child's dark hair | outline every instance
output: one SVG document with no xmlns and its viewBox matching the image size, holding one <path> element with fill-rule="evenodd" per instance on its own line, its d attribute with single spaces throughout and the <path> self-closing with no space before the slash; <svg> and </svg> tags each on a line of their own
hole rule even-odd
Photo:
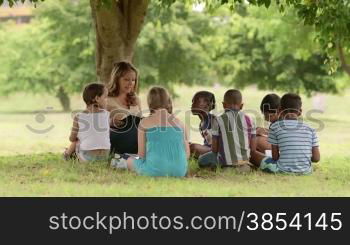
<svg viewBox="0 0 350 245">
<path fill-rule="evenodd" d="M 280 106 L 280 101 L 281 101 L 280 97 L 276 94 L 272 93 L 273 94 L 267 94 L 263 99 L 260 106 L 260 109 L 262 113 L 276 113 Z"/>
<path fill-rule="evenodd" d="M 215 109 L 216 100 L 215 99 L 215 95 L 212 93 L 208 91 L 198 91 L 193 97 L 192 102 L 196 101 L 201 98 L 202 98 L 208 103 L 209 107 L 209 111 L 210 111 Z"/>
<path fill-rule="evenodd" d="M 100 83 L 90 83 L 92 84 L 88 84 L 84 89 L 83 94 L 83 99 L 87 106 L 96 104 L 95 98 L 97 97 L 95 96 L 102 96 L 105 90 L 105 85 Z"/>
<path fill-rule="evenodd" d="M 224 95 L 224 102 L 229 104 L 236 105 L 241 104 L 242 102 L 242 95 L 240 91 L 235 89 L 231 89 L 227 91 L 226 92 Z"/>
<path fill-rule="evenodd" d="M 299 112 L 301 111 L 302 103 L 301 97 L 299 95 L 292 93 L 288 93 L 284 95 L 283 95 L 280 102 L 280 107 L 282 112 L 287 113 L 294 113 Z"/>
</svg>

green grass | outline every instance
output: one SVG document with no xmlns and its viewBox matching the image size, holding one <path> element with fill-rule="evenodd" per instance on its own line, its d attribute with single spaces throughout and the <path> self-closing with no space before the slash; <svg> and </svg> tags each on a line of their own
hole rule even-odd
<svg viewBox="0 0 350 245">
<path fill-rule="evenodd" d="M 153 178 L 138 176 L 132 172 L 112 170 L 104 163 L 81 164 L 76 162 L 63 162 L 58 154 L 42 154 L 27 156 L 13 156 L 0 159 L 0 196 L 7 196 L 350 196 L 350 186 L 349 157 L 323 160 L 323 166 L 317 166 L 313 175 L 307 176 L 271 175 L 256 171 L 249 174 L 239 174 L 233 169 L 218 170 L 214 172 L 206 170 L 199 170 L 194 161 L 190 161 L 190 168 L 188 177 L 183 179 L 175 178 Z"/>
<path fill-rule="evenodd" d="M 1 98 L 3 102 L 0 106 L 0 135 L 1 139 L 0 148 L 0 196 L 350 196 L 350 114 L 346 114 L 350 105 L 350 96 L 347 90 L 343 96 L 326 95 L 326 111 L 322 114 L 313 114 L 313 118 L 321 120 L 325 128 L 318 133 L 320 139 L 322 159 L 320 164 L 315 165 L 315 172 L 310 176 L 298 176 L 270 175 L 259 172 L 242 175 L 231 169 L 213 172 L 197 168 L 195 161 L 190 161 L 190 169 L 188 177 L 183 179 L 167 178 L 150 178 L 138 176 L 130 172 L 110 170 L 105 163 L 85 164 L 62 161 L 60 153 L 69 142 L 67 138 L 71 125 L 71 115 L 67 113 L 49 113 L 45 115 L 45 121 L 40 123 L 35 120 L 36 114 L 32 111 L 39 111 L 51 106 L 57 112 L 60 108 L 55 98 L 48 96 L 36 96 L 21 94 Z M 178 87 L 176 91 L 181 96 L 174 101 L 174 107 L 183 111 L 178 115 L 192 128 L 190 135 L 192 142 L 201 142 L 201 137 L 195 130 L 198 126 L 198 118 L 191 116 L 185 116 L 191 102 L 191 98 L 195 91 L 202 89 L 214 90 L 213 88 L 185 87 Z M 250 88 L 243 91 L 245 109 L 257 110 L 261 99 L 267 92 Z M 53 130 L 44 134 L 36 134 L 27 129 L 28 125 L 37 129 L 44 129 L 53 124 Z M 72 109 L 82 109 L 83 105 L 79 95 L 72 97 Z M 226 88 L 214 88 L 220 110 L 222 97 Z M 303 98 L 305 113 L 313 107 L 311 99 Z M 259 113 L 252 113 L 257 117 L 258 125 L 263 124 Z M 145 101 L 144 91 L 141 95 L 141 100 Z M 316 126 L 318 124 L 308 122 Z"/>
</svg>

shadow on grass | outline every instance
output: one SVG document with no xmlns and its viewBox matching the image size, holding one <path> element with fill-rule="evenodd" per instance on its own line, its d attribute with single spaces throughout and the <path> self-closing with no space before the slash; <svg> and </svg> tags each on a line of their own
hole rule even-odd
<svg viewBox="0 0 350 245">
<path fill-rule="evenodd" d="M 86 183 L 96 183 L 103 184 L 121 182 L 132 182 L 137 178 L 141 178 L 135 172 L 111 169 L 107 162 L 102 162 L 82 163 L 73 160 L 69 161 L 64 161 L 61 154 L 53 153 L 43 153 L 45 154 L 23 155 L 10 156 L 4 157 L 0 157 L 0 177 L 8 179 L 14 178 L 18 178 L 21 183 L 30 182 L 40 182 L 60 181 Z M 306 177 L 303 176 L 280 174 L 273 175 L 254 170 L 245 173 L 241 173 L 233 168 L 225 168 L 207 169 L 199 168 L 197 161 L 191 158 L 189 161 L 188 173 L 185 179 L 212 180 L 237 178 L 241 180 L 244 179 L 269 178 L 288 178 L 293 176 L 298 177 Z M 346 157 L 337 159 L 339 164 L 334 165 L 334 159 L 324 159 L 322 163 L 314 166 L 314 172 L 311 176 L 326 180 L 336 178 L 341 179 L 350 177 L 348 165 L 341 163 L 348 163 L 350 158 Z"/>
<path fill-rule="evenodd" d="M 76 160 L 64 161 L 61 154 L 53 153 L 40 153 L 42 154 L 8 156 L 0 158 L 0 171 L 15 176 L 21 176 L 32 180 L 37 179 L 43 180 L 45 177 L 49 178 L 59 179 L 71 182 L 84 182 L 87 178 L 90 183 L 93 179 L 97 182 L 114 182 L 116 177 L 123 178 L 123 176 L 131 177 L 132 176 L 138 176 L 135 172 L 111 169 L 108 162 L 81 163 Z M 223 169 L 219 168 L 213 169 L 207 169 L 199 168 L 196 159 L 189 159 L 188 173 L 185 179 L 216 179 L 225 176 L 230 176 L 238 174 L 234 169 L 230 168 Z"/>
</svg>

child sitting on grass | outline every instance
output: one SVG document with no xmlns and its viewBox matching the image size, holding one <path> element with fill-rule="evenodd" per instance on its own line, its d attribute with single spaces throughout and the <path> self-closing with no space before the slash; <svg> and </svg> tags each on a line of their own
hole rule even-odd
<svg viewBox="0 0 350 245">
<path fill-rule="evenodd" d="M 263 99 L 261 103 L 260 108 L 261 111 L 264 116 L 264 120 L 270 123 L 272 123 L 278 120 L 278 112 L 280 105 L 280 98 L 278 95 L 274 94 L 267 94 Z M 256 130 L 257 137 L 256 135 L 257 146 L 256 149 L 260 152 L 264 154 L 268 153 L 266 152 L 271 152 L 271 144 L 268 143 L 268 134 L 269 130 L 265 128 L 261 128 L 259 126 Z"/>
<path fill-rule="evenodd" d="M 212 122 L 215 116 L 209 112 L 215 109 L 215 97 L 213 93 L 206 91 L 200 91 L 195 94 L 192 101 L 191 111 L 193 115 L 197 115 L 200 119 L 200 123 L 199 128 L 201 134 L 204 140 L 204 144 L 199 144 L 191 143 L 190 146 L 191 155 L 197 158 L 201 155 L 206 154 L 204 153 L 210 152 L 212 140 L 211 129 Z"/>
<path fill-rule="evenodd" d="M 280 113 L 280 119 L 271 125 L 269 131 L 268 141 L 272 146 L 272 157 L 264 157 L 261 159 L 260 170 L 271 173 L 283 173 L 306 174 L 312 173 L 312 162 L 319 162 L 320 158 L 319 145 L 317 136 L 315 130 L 310 127 L 299 119 L 302 112 L 302 101 L 300 96 L 292 93 L 288 93 L 281 98 Z"/>
<path fill-rule="evenodd" d="M 110 118 L 109 112 L 105 110 L 107 103 L 108 90 L 103 84 L 93 83 L 86 86 L 83 93 L 83 99 L 86 104 L 86 110 L 77 114 L 74 118 L 73 125 L 69 139 L 72 142 L 68 149 L 64 152 L 64 159 L 67 160 L 75 153 L 79 161 L 84 162 L 102 160 L 107 160 L 109 155 L 110 145 L 109 128 L 110 130 L 109 116 Z"/>
<path fill-rule="evenodd" d="M 212 126 L 212 151 L 201 156 L 200 157 L 198 162 L 200 167 L 213 167 L 219 164 L 224 167 L 229 166 L 238 167 L 241 169 L 250 170 L 250 164 L 249 162 L 251 147 L 255 147 L 255 128 L 252 120 L 241 111 L 243 107 L 241 91 L 232 89 L 225 92 L 223 106 L 226 112 L 221 115 L 216 117 Z"/>
<path fill-rule="evenodd" d="M 137 157 L 128 156 L 124 154 L 116 161 L 115 168 L 127 168 L 136 172 L 141 175 L 152 176 L 161 176 L 182 177 L 186 175 L 187 171 L 188 160 L 190 153 L 187 138 L 187 134 L 183 123 L 172 114 L 171 107 L 172 109 L 171 100 L 168 93 L 164 88 L 158 87 L 154 87 L 149 90 L 147 101 L 151 115 L 141 120 L 138 129 L 138 152 Z"/>
</svg>

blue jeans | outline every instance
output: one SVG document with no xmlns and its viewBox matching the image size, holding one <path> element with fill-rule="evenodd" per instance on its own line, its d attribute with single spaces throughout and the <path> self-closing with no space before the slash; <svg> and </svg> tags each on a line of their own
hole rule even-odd
<svg viewBox="0 0 350 245">
<path fill-rule="evenodd" d="M 198 160 L 198 163 L 200 167 L 213 167 L 217 166 L 218 162 L 217 157 L 217 153 L 209 152 L 200 156 Z"/>
</svg>

